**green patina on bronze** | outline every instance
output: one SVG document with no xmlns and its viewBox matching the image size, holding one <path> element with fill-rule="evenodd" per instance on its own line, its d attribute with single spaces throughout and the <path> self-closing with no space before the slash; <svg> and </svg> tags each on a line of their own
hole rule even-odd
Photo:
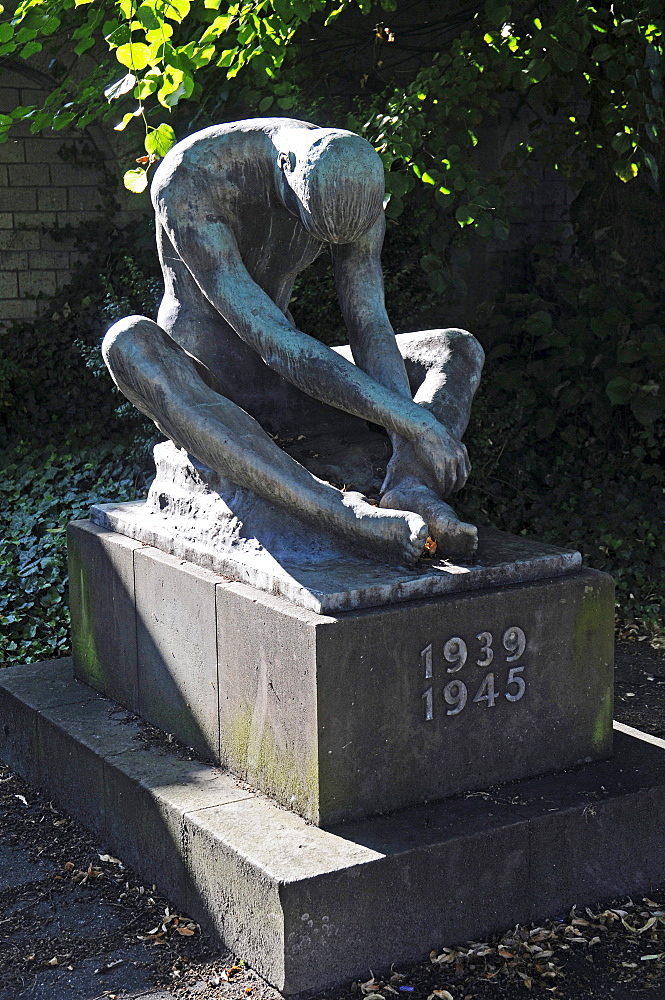
<svg viewBox="0 0 665 1000">
<path fill-rule="evenodd" d="M 271 729 L 265 723 L 259 730 L 249 705 L 239 707 L 233 719 L 227 723 L 221 738 L 221 750 L 222 762 L 232 771 L 254 784 L 267 794 L 272 796 L 292 810 L 314 821 L 318 821 L 319 805 L 319 788 L 318 757 L 315 748 L 308 759 L 299 758 L 288 748 L 278 744 Z"/>
</svg>

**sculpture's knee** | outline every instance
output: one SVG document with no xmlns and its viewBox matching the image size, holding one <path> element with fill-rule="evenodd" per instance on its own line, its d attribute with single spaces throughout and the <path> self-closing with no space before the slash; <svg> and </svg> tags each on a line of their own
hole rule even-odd
<svg viewBox="0 0 665 1000">
<path fill-rule="evenodd" d="M 448 341 L 453 357 L 459 358 L 472 370 L 478 373 L 482 370 L 486 354 L 477 338 L 466 330 L 454 328 L 443 331 Z"/>
<path fill-rule="evenodd" d="M 144 396 L 145 388 L 142 384 L 151 368 L 165 335 L 159 326 L 153 321 L 145 317 L 135 315 L 123 318 L 114 324 L 107 332 L 102 342 L 102 355 L 115 383 L 134 404 L 142 408 L 139 401 Z"/>
<path fill-rule="evenodd" d="M 122 319 L 113 324 L 104 336 L 102 343 L 102 354 L 107 365 L 111 371 L 119 364 L 121 365 L 132 355 L 139 351 L 144 351 L 161 331 L 155 322 L 145 317 L 134 315 Z"/>
</svg>

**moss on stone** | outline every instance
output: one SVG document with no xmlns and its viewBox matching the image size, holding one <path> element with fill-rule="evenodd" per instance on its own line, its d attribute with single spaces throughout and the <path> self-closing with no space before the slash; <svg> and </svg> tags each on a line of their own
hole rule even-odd
<svg viewBox="0 0 665 1000">
<path fill-rule="evenodd" d="M 575 614 L 573 652 L 573 666 L 576 672 L 588 670 L 590 664 L 598 664 L 600 669 L 613 662 L 613 644 L 614 640 L 613 617 L 613 593 L 603 579 L 596 585 L 586 584 Z M 594 717 L 591 738 L 593 749 L 600 754 L 609 749 L 611 745 L 613 714 L 613 695 L 612 676 L 609 674 L 606 688 Z"/>
<path fill-rule="evenodd" d="M 238 710 L 233 721 L 227 725 L 221 739 L 223 764 L 290 809 L 317 823 L 319 816 L 319 790 L 318 757 L 316 749 L 305 763 L 283 746 L 278 745 L 271 730 L 265 725 L 258 733 L 250 706 L 242 706 Z"/>
<path fill-rule="evenodd" d="M 75 542 L 70 537 L 68 550 L 69 560 L 70 595 L 77 594 L 78 598 L 75 608 L 71 596 L 72 654 L 76 672 L 80 679 L 84 679 L 92 686 L 101 690 L 105 689 L 105 674 L 97 646 L 90 584 L 87 575 L 85 563 Z"/>
</svg>

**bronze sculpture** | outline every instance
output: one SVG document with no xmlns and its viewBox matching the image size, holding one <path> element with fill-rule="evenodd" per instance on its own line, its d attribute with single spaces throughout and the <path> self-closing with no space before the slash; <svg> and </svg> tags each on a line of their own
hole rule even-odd
<svg viewBox="0 0 665 1000">
<path fill-rule="evenodd" d="M 381 160 L 368 142 L 352 133 L 293 120 L 255 119 L 207 128 L 178 143 L 160 163 L 152 187 L 165 292 L 156 321 L 133 315 L 114 324 L 102 344 L 105 360 L 117 385 L 168 437 L 198 461 L 303 520 L 378 559 L 414 564 L 431 534 L 444 557 L 470 558 L 477 544 L 476 527 L 460 521 L 445 500 L 465 484 L 471 467 L 462 439 L 482 366 L 484 352 L 474 337 L 462 330 L 436 330 L 395 336 L 385 310 L 380 255 L 385 228 L 383 212 L 384 178 Z M 377 507 L 356 491 L 342 491 L 314 475 L 280 448 L 270 435 L 333 427 L 353 418 L 383 426 L 391 437 L 392 453 Z M 295 277 L 328 247 L 332 254 L 336 286 L 350 341 L 349 348 L 330 348 L 296 329 L 288 308 Z"/>
</svg>

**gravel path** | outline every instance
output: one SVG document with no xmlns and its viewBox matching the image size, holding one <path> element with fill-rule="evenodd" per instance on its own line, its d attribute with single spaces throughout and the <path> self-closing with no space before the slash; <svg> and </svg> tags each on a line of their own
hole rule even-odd
<svg viewBox="0 0 665 1000">
<path fill-rule="evenodd" d="M 204 932 L 151 887 L 144 884 L 72 821 L 0 764 L 0 1000 L 183 1000 L 190 997 L 202 1000 L 277 1000 L 281 995 L 230 954 L 215 946 Z M 508 929 L 501 939 L 438 949 L 421 963 L 385 970 L 367 970 L 366 982 L 347 983 L 317 995 L 317 1000 L 358 1000 L 373 996 L 380 1000 L 452 1000 L 515 1000 L 530 994 L 572 1000 L 647 998 L 665 1000 L 665 886 L 655 887 L 645 899 L 602 901 L 593 908 L 560 915 L 540 927 Z M 642 642 L 623 640 L 617 645 L 616 719 L 656 735 L 665 736 L 665 654 Z"/>
</svg>

